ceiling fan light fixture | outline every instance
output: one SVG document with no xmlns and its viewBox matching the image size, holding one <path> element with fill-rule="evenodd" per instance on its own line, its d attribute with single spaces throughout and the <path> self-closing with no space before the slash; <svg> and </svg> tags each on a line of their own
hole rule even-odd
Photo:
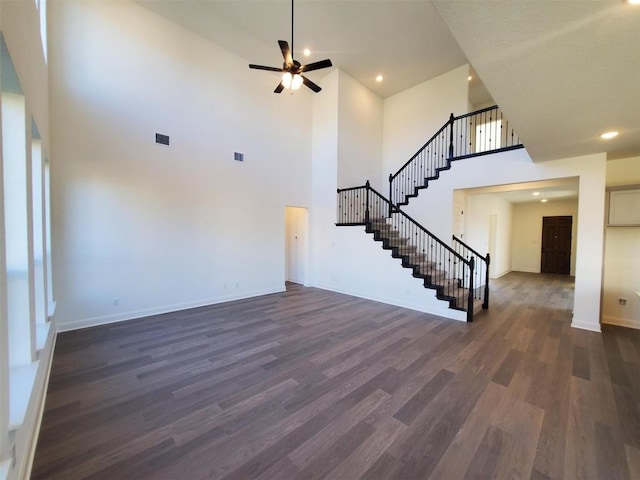
<svg viewBox="0 0 640 480">
<path fill-rule="evenodd" d="M 285 88 L 290 89 L 292 84 L 292 80 L 293 76 L 290 72 L 284 72 L 282 76 L 282 84 Z"/>
<path fill-rule="evenodd" d="M 294 74 L 291 81 L 291 87 L 289 87 L 293 90 L 298 90 L 301 86 L 303 84 L 303 80 L 302 76 L 298 74 Z"/>
<path fill-rule="evenodd" d="M 303 79 L 301 75 L 297 74 L 292 75 L 290 72 L 285 72 L 282 76 L 282 84 L 284 88 L 294 90 L 298 90 L 303 83 Z"/>
</svg>

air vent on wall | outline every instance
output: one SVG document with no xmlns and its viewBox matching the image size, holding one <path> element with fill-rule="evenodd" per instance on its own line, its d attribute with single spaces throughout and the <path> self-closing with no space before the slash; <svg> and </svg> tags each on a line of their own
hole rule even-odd
<svg viewBox="0 0 640 480">
<path fill-rule="evenodd" d="M 156 143 L 165 145 L 169 146 L 170 144 L 170 137 L 167 135 L 156 133 Z"/>
</svg>

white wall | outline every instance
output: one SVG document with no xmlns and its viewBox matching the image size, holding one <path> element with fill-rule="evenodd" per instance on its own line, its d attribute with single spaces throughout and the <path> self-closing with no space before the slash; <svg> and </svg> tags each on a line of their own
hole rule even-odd
<svg viewBox="0 0 640 480">
<path fill-rule="evenodd" d="M 640 291 L 640 227 L 606 227 L 604 276 L 603 280 L 602 311 L 603 322 L 613 324 L 636 328 L 640 328 L 640 297 L 635 293 Z M 633 185 L 640 185 L 640 157 L 607 161 L 607 187 Z M 627 306 L 621 306 L 618 302 L 619 297 L 627 299 Z"/>
<path fill-rule="evenodd" d="M 469 66 L 465 65 L 384 100 L 383 164 L 382 179 L 385 189 L 382 193 L 388 197 L 388 175 L 394 173 L 408 161 L 449 119 L 451 113 L 457 116 L 468 112 L 468 82 Z"/>
<path fill-rule="evenodd" d="M 309 265 L 310 269 L 307 281 L 313 286 L 319 286 L 325 283 L 325 279 L 331 277 L 331 269 L 335 266 L 327 258 L 333 243 L 330 234 L 335 228 L 337 209 L 338 144 L 338 118 L 339 70 L 334 70 L 323 78 L 322 93 L 313 99 L 312 118 L 313 131 L 312 138 L 312 195 L 311 208 L 309 214 L 310 236 L 311 240 Z"/>
<path fill-rule="evenodd" d="M 575 275 L 578 222 L 578 200 L 551 201 L 545 203 L 538 202 L 515 204 L 513 210 L 514 216 L 512 242 L 512 269 L 516 271 L 540 273 L 541 269 L 541 245 L 543 216 L 572 216 L 572 231 L 571 252 L 570 275 Z"/>
<path fill-rule="evenodd" d="M 338 187 L 343 188 L 366 184 L 366 180 L 370 180 L 372 187 L 379 190 L 383 187 L 380 176 L 382 165 L 383 99 L 357 82 L 344 72 L 339 71 L 338 114 Z"/>
<path fill-rule="evenodd" d="M 285 229 L 283 212 L 285 205 L 309 206 L 311 180 L 311 92 L 304 89 L 294 94 L 272 94 L 279 77 L 266 72 L 248 70 L 247 62 L 131 2 L 90 2 L 68 1 L 51 3 L 50 40 L 53 178 L 54 283 L 57 287 L 59 326 L 67 329 L 283 290 L 285 277 Z M 171 136 L 171 147 L 154 144 L 156 131 Z M 235 151 L 245 153 L 244 163 L 233 161 Z"/>
<path fill-rule="evenodd" d="M 408 213 L 441 238 L 450 238 L 453 226 L 450 206 L 453 202 L 453 191 L 457 189 L 472 188 L 542 180 L 579 177 L 579 189 L 582 193 L 579 200 L 576 238 L 577 244 L 575 271 L 576 276 L 573 326 L 600 331 L 600 295 L 602 283 L 603 249 L 603 221 L 605 197 L 605 178 L 606 154 L 599 154 L 547 162 L 533 163 L 524 149 L 454 162 L 451 170 L 434 182 L 416 198 L 412 199 L 407 209 Z M 444 208 L 433 208 L 437 205 Z"/>
<path fill-rule="evenodd" d="M 465 223 L 465 242 L 483 255 L 487 252 L 491 253 L 490 273 L 492 278 L 497 278 L 511 271 L 511 257 L 512 247 L 511 242 L 512 220 L 512 204 L 496 195 L 488 194 L 469 194 L 467 198 L 467 203 L 464 217 Z M 491 252 L 489 240 L 491 227 L 490 223 L 491 215 L 495 215 L 496 225 L 494 242 L 495 250 Z"/>
</svg>

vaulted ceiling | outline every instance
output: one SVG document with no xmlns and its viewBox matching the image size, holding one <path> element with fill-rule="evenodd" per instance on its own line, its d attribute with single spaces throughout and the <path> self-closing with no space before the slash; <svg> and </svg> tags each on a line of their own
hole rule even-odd
<svg viewBox="0 0 640 480">
<path fill-rule="evenodd" d="M 490 95 L 509 117 L 535 162 L 605 152 L 612 158 L 640 155 L 640 6 L 632 6 L 620 0 L 547 1 L 529 0 L 333 0 L 295 0 L 294 56 L 304 64 L 330 57 L 333 64 L 382 97 L 388 97 L 467 63 L 473 66 Z M 252 63 L 278 65 L 282 60 L 276 43 L 279 39 L 291 41 L 291 1 L 285 0 L 136 0 L 139 4 L 203 36 Z M 598 137 L 607 130 L 619 130 L 619 137 L 605 142 Z M 319 81 L 326 70 L 308 75 Z M 302 54 L 304 47 L 313 51 L 307 60 Z M 374 81 L 378 73 L 385 77 L 382 83 Z"/>
</svg>

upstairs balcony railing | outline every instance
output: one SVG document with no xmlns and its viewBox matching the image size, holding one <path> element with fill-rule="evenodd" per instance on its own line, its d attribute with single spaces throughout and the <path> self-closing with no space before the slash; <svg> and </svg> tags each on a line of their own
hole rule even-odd
<svg viewBox="0 0 640 480">
<path fill-rule="evenodd" d="M 514 130 L 497 105 L 456 117 L 452 114 L 447 122 L 430 138 L 428 142 L 395 173 L 389 176 L 389 199 L 393 205 L 408 205 L 409 198 L 417 196 L 420 189 L 427 187 L 430 180 L 437 179 L 441 171 L 451 169 L 451 162 L 456 160 L 517 149 L 524 147 Z"/>
</svg>

